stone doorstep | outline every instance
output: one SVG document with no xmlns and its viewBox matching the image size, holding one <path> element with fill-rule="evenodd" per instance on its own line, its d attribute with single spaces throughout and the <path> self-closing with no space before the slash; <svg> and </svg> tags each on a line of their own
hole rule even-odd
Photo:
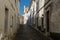
<svg viewBox="0 0 60 40">
<path fill-rule="evenodd" d="M 13 36 L 9 36 L 8 40 L 14 40 L 12 39 L 16 36 L 14 34 Z"/>
<path fill-rule="evenodd" d="M 1 40 L 3 36 L 0 32 L 0 40 Z"/>
<path fill-rule="evenodd" d="M 14 40 L 16 33 L 14 33 L 12 37 L 11 35 L 11 40 Z"/>
<path fill-rule="evenodd" d="M 47 37 L 47 33 L 45 34 L 40 31 L 40 30 L 35 27 L 35 28 L 32 26 L 30 26 L 39 32 L 43 35 Z M 52 40 L 52 38 L 50 36 L 49 38 Z"/>
<path fill-rule="evenodd" d="M 8 40 L 8 37 L 6 36 L 4 36 L 0 39 L 3 40 Z"/>
<path fill-rule="evenodd" d="M 1 39 L 4 40 L 13 40 L 15 38 L 15 34 L 11 35 L 13 36 L 7 36 Z"/>
</svg>

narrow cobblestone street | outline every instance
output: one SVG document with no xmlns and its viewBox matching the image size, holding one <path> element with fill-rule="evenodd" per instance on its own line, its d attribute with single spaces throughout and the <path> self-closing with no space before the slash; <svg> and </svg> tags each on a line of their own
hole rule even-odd
<svg viewBox="0 0 60 40">
<path fill-rule="evenodd" d="M 60 40 L 60 0 L 0 0 L 0 40 Z"/>
<path fill-rule="evenodd" d="M 17 34 L 16 35 L 15 40 L 51 40 L 45 37 L 45 39 L 43 35 L 42 35 L 31 27 L 24 25 L 25 26 L 21 25 L 19 29 Z"/>
</svg>

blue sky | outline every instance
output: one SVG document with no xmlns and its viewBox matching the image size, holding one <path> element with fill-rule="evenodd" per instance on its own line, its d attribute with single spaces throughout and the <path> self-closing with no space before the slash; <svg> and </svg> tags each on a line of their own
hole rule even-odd
<svg viewBox="0 0 60 40">
<path fill-rule="evenodd" d="M 24 5 L 27 7 L 31 6 L 30 5 L 30 1 L 32 0 L 20 0 L 20 15 L 23 15 L 24 11 Z"/>
</svg>

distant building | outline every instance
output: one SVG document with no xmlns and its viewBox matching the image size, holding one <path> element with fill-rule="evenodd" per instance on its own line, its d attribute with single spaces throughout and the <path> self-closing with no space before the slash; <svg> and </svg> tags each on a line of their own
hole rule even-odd
<svg viewBox="0 0 60 40">
<path fill-rule="evenodd" d="M 23 25 L 24 23 L 24 17 L 22 16 L 20 16 L 20 25 Z"/>
<path fill-rule="evenodd" d="M 28 19 L 28 7 L 25 7 L 24 5 L 24 15 L 23 13 L 24 20 L 24 24 L 26 24 Z"/>
<path fill-rule="evenodd" d="M 4 40 L 8 40 L 13 39 L 12 38 L 17 30 L 18 29 L 19 21 L 19 0 L 0 0 L 0 40 L 2 40 L 2 39 Z M 8 38 L 9 38 L 10 39 L 8 39 Z"/>
</svg>

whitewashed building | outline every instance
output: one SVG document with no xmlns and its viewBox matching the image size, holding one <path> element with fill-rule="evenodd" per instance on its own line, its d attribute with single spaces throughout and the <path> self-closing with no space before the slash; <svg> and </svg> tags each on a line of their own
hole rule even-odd
<svg viewBox="0 0 60 40">
<path fill-rule="evenodd" d="M 28 7 L 25 7 L 24 5 L 24 15 L 23 13 L 24 20 L 24 24 L 26 24 L 28 19 Z"/>
</svg>

